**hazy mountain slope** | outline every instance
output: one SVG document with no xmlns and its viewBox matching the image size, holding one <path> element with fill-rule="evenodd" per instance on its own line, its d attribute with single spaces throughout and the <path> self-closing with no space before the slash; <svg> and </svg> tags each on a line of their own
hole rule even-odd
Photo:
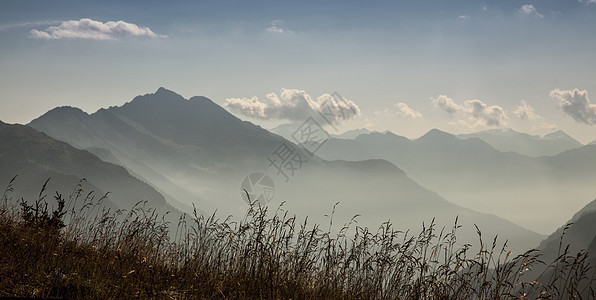
<svg viewBox="0 0 596 300">
<path fill-rule="evenodd" d="M 105 192 L 110 192 L 109 200 L 119 208 L 130 208 L 139 201 L 148 201 L 149 206 L 166 210 L 173 210 L 166 203 L 162 195 L 145 183 L 132 176 L 123 167 L 104 162 L 94 155 L 86 151 L 77 149 L 63 142 L 58 141 L 30 127 L 21 125 L 11 125 L 0 123 L 0 182 L 5 186 L 13 176 L 19 175 L 14 187 L 18 195 L 30 199 L 37 196 L 43 183 L 48 177 L 52 177 L 48 190 L 51 196 L 55 190 L 68 196 L 82 178 L 86 178 L 88 182 L 84 187 L 87 192 L 94 190 L 100 197 Z"/>
<path fill-rule="evenodd" d="M 91 148 L 83 149 L 93 154 L 102 160 L 116 165 L 122 165 L 123 163 L 107 149 L 98 147 L 89 147 Z"/>
<path fill-rule="evenodd" d="M 205 97 L 194 97 L 188 100 L 170 91 L 161 88 L 155 93 L 137 97 L 123 106 L 100 110 L 93 114 L 89 115 L 77 109 L 64 107 L 55 109 L 32 121 L 29 125 L 80 148 L 98 147 L 107 149 L 127 167 L 149 180 L 162 190 L 176 198 L 187 203 L 198 201 L 197 182 L 203 182 L 205 187 L 211 185 L 205 181 L 222 179 L 218 177 L 230 172 L 244 173 L 240 170 L 261 168 L 265 157 L 282 141 L 280 137 L 250 123 L 239 120 Z M 167 180 L 160 178 L 159 174 L 167 174 Z M 207 210 L 216 208 L 206 206 Z"/>
<path fill-rule="evenodd" d="M 305 121 L 300 121 L 302 122 L 295 122 L 282 124 L 275 127 L 276 128 L 269 129 L 269 131 L 282 137 L 292 142 L 295 138 L 291 136 L 296 133 L 296 132 L 304 122 Z M 321 128 L 321 130 L 325 130 L 323 129 Z"/>
<path fill-rule="evenodd" d="M 463 241 L 476 242 L 477 238 L 474 223 L 481 228 L 485 237 L 499 235 L 502 241 L 508 238 L 513 251 L 524 251 L 518 247 L 531 241 L 540 241 L 544 237 L 491 214 L 482 214 L 450 203 L 437 194 L 419 185 L 398 168 L 382 160 L 358 161 L 360 162 L 342 161 L 326 162 L 306 169 L 293 179 L 288 187 L 280 187 L 280 197 L 287 201 L 286 206 L 290 212 L 310 212 L 310 215 L 324 224 L 329 221 L 321 217 L 324 213 L 331 214 L 331 207 L 336 201 L 340 202 L 335 215 L 334 225 L 338 226 L 354 215 L 363 215 L 358 220 L 360 226 L 368 226 L 374 229 L 383 221 L 391 220 L 395 227 L 401 229 L 411 229 L 413 233 L 421 229 L 423 221 L 427 226 L 434 217 L 438 229 L 445 227 L 450 230 L 456 216 L 459 216 L 459 224 L 463 225 L 458 236 Z M 319 218 L 313 212 L 318 212 Z M 370 215 L 376 217 L 371 220 Z"/>
<path fill-rule="evenodd" d="M 155 93 L 137 97 L 121 107 L 113 107 L 88 115 L 71 108 L 64 108 L 51 111 L 30 123 L 30 125 L 80 147 L 98 147 L 107 149 L 128 168 L 151 182 L 166 193 L 188 204 L 192 202 L 208 212 L 218 209 L 221 214 L 232 213 L 240 217 L 246 210 L 246 204 L 240 199 L 240 184 L 246 175 L 255 172 L 268 172 L 275 181 L 275 200 L 271 205 L 276 206 L 284 201 L 287 208 L 301 216 L 309 216 L 312 220 L 325 222 L 324 214 L 329 213 L 336 201 L 342 202 L 337 222 L 347 221 L 355 214 L 362 214 L 361 222 L 374 226 L 390 218 L 406 228 L 418 226 L 436 216 L 441 225 L 451 225 L 456 215 L 461 215 L 464 222 L 477 222 L 488 231 L 499 229 L 500 233 L 519 242 L 517 250 L 537 243 L 543 237 L 496 217 L 489 217 L 456 206 L 420 186 L 388 161 L 346 162 L 329 162 L 302 153 L 303 163 L 287 181 L 268 160 L 281 145 L 288 145 L 290 151 L 297 151 L 296 146 L 252 123 L 241 121 L 205 97 L 194 97 L 187 100 L 170 91 L 161 88 Z M 75 116 L 65 117 L 60 115 L 71 112 Z M 466 237 L 473 242 L 475 238 L 471 233 Z M 79 130 L 75 134 L 69 130 Z"/>
<path fill-rule="evenodd" d="M 558 171 L 556 179 L 561 180 L 576 180 L 587 179 L 589 182 L 594 183 L 594 181 L 590 181 L 596 174 L 596 145 L 587 145 L 582 147 L 565 151 L 553 157 L 543 157 L 535 159 L 541 163 L 549 165 L 553 169 Z"/>
<path fill-rule="evenodd" d="M 293 139 L 292 135 L 295 133 L 304 122 L 298 122 L 286 123 L 282 124 L 270 129 L 271 132 L 279 135 L 283 137 L 288 140 L 292 141 Z M 356 129 L 350 130 L 340 134 L 336 134 L 332 132 L 328 132 L 332 137 L 340 139 L 353 139 L 359 135 L 371 133 L 372 132 L 365 128 Z"/>
<path fill-rule="evenodd" d="M 145 177 L 140 175 L 140 174 L 129 168 L 125 167 L 128 172 L 133 176 L 142 180 L 149 184 L 156 181 L 161 182 L 172 191 L 176 192 L 178 196 L 183 195 L 179 198 L 191 198 L 191 194 L 172 183 L 166 178 L 159 173 L 153 170 L 147 166 L 137 161 L 136 164 L 137 168 L 144 170 Z M 108 150 L 104 148 L 94 147 L 85 149 L 104 161 L 118 165 L 125 166 L 125 164 L 123 163 Z M 181 211 L 192 211 L 192 207 L 177 200 L 178 198 L 174 197 L 155 186 L 151 186 L 156 188 L 159 193 L 163 195 L 169 204 Z"/>
<path fill-rule="evenodd" d="M 506 152 L 512 151 L 516 153 L 533 157 L 548 156 L 555 155 L 567 150 L 584 146 L 579 142 L 560 130 L 546 135 L 542 137 L 518 132 L 511 129 L 502 130 L 500 129 L 494 129 L 468 134 L 461 134 L 456 136 L 461 139 L 480 138 L 499 151 Z"/>
<path fill-rule="evenodd" d="M 330 139 L 318 153 L 323 159 L 336 159 L 361 160 L 375 158 L 387 159 L 401 168 L 413 179 L 457 204 L 479 211 L 493 213 L 527 227 L 542 232 L 551 232 L 596 194 L 596 186 L 588 183 L 596 181 L 596 152 L 592 146 L 585 146 L 578 149 L 569 150 L 553 157 L 532 158 L 511 152 L 504 153 L 497 150 L 478 138 L 459 139 L 450 134 L 434 129 L 416 140 L 412 140 L 390 133 L 373 133 L 359 136 L 353 140 Z"/>
</svg>

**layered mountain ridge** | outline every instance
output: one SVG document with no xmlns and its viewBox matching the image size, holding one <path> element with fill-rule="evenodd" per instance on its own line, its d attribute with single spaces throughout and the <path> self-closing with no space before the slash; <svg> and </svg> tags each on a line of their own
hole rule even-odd
<svg viewBox="0 0 596 300">
<path fill-rule="evenodd" d="M 240 120 L 206 97 L 193 97 L 187 100 L 173 92 L 160 88 L 156 93 L 139 96 L 120 107 L 112 107 L 89 114 L 70 108 L 53 110 L 32 121 L 29 125 L 59 140 L 65 141 L 83 149 L 105 149 L 126 167 L 141 178 L 150 182 L 166 195 L 187 205 L 195 204 L 208 213 L 217 209 L 222 214 L 242 215 L 247 208 L 240 196 L 240 184 L 246 175 L 256 172 L 265 172 L 275 180 L 275 193 L 273 205 L 277 206 L 283 202 L 286 209 L 316 222 L 327 222 L 325 216 L 337 201 L 341 202 L 336 215 L 340 222 L 360 213 L 360 224 L 375 227 L 389 218 L 401 228 L 416 228 L 436 217 L 439 226 L 451 226 L 457 215 L 465 226 L 464 240 L 475 241 L 474 224 L 478 224 L 488 235 L 497 234 L 510 237 L 510 244 L 520 250 L 533 246 L 541 240 L 542 236 L 494 216 L 479 213 L 453 204 L 415 182 L 402 171 L 381 157 L 363 159 L 356 161 L 324 161 L 316 155 L 310 157 L 298 146 L 254 124 Z M 294 169 L 285 169 L 288 176 L 284 177 L 271 160 L 282 146 L 286 146 L 291 153 L 302 156 L 300 162 L 294 161 Z M 62 116 L 71 112 L 74 116 Z"/>
<path fill-rule="evenodd" d="M 593 198 L 596 193 L 593 183 L 596 179 L 596 149 L 592 144 L 568 150 L 553 156 L 530 157 L 512 152 L 500 152 L 478 137 L 463 139 L 434 128 L 418 139 L 413 140 L 390 133 L 372 133 L 361 135 L 352 140 L 344 139 L 329 139 L 318 155 L 325 159 L 361 160 L 375 158 L 386 159 L 403 169 L 409 176 L 426 187 L 441 194 L 454 203 L 480 211 L 495 213 L 517 223 L 541 232 L 550 232 Z"/>
</svg>

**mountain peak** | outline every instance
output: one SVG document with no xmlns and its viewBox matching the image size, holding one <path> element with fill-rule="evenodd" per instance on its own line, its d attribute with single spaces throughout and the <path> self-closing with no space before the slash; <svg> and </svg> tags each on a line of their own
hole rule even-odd
<svg viewBox="0 0 596 300">
<path fill-rule="evenodd" d="M 187 100 L 180 95 L 170 90 L 161 87 L 154 93 L 150 93 L 134 97 L 132 101 L 128 102 L 121 106 L 110 107 L 108 110 L 134 110 L 140 107 L 145 107 L 149 106 L 154 108 L 159 107 L 167 103 L 178 102 L 184 102 Z"/>
<path fill-rule="evenodd" d="M 167 100 L 185 100 L 185 98 L 173 91 L 165 88 L 164 87 L 160 87 L 153 95 L 159 97 L 160 99 Z"/>
<path fill-rule="evenodd" d="M 159 87 L 157 91 L 153 94 L 158 95 L 163 95 L 174 94 L 179 95 L 171 90 L 167 89 L 163 87 Z"/>
<path fill-rule="evenodd" d="M 154 93 L 137 96 L 131 101 L 123 105 L 123 107 L 133 103 L 146 102 L 152 102 L 154 103 L 165 102 L 183 101 L 187 100 L 180 95 L 172 91 L 162 87 L 161 87 Z"/>
<path fill-rule="evenodd" d="M 452 134 L 442 131 L 438 129 L 434 128 L 429 131 L 418 139 L 419 141 L 430 140 L 442 139 L 442 140 L 455 138 Z"/>
<path fill-rule="evenodd" d="M 548 134 L 543 137 L 544 139 L 553 140 L 566 141 L 576 146 L 581 146 L 582 144 L 578 141 L 563 131 L 559 130 L 552 133 Z"/>
<path fill-rule="evenodd" d="M 37 121 L 51 119 L 80 119 L 90 116 L 85 112 L 79 108 L 68 106 L 55 107 L 57 108 L 52 109 L 41 116 L 31 121 L 29 124 L 31 124 Z"/>
<path fill-rule="evenodd" d="M 572 139 L 572 137 L 567 134 L 563 131 L 561 130 L 557 130 L 544 136 L 545 139 L 559 139 L 563 138 L 568 139 Z"/>
<path fill-rule="evenodd" d="M 86 115 L 88 114 L 79 108 L 70 106 L 61 106 L 50 110 L 48 113 L 52 112 L 55 113 L 63 113 L 78 114 L 82 115 L 82 114 Z"/>
</svg>

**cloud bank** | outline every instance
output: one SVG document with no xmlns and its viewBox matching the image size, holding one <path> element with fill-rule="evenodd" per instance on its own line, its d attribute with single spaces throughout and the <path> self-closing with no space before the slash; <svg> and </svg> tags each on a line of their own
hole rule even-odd
<svg viewBox="0 0 596 300">
<path fill-rule="evenodd" d="M 38 39 L 76 39 L 109 40 L 114 40 L 120 37 L 131 36 L 144 36 L 154 38 L 164 38 L 168 36 L 155 34 L 151 29 L 122 21 L 110 21 L 105 23 L 85 18 L 84 19 L 65 21 L 57 26 L 51 26 L 43 30 L 37 30 L 35 29 L 30 31 L 30 37 Z"/>
<path fill-rule="evenodd" d="M 436 98 L 431 98 L 434 106 L 446 112 L 453 117 L 458 118 L 458 123 L 465 125 L 472 128 L 479 126 L 487 126 L 504 127 L 506 124 L 507 117 L 504 110 L 499 106 L 495 105 L 489 106 L 480 100 L 476 99 L 463 101 L 463 104 L 457 104 L 450 98 L 445 95 L 441 95 Z"/>
<path fill-rule="evenodd" d="M 550 92 L 550 97 L 560 100 L 560 104 L 564 112 L 578 122 L 592 125 L 596 125 L 596 104 L 592 104 L 589 99 L 587 90 L 576 89 L 570 90 L 565 90 L 555 89 Z"/>
<path fill-rule="evenodd" d="M 339 99 L 329 94 L 324 94 L 318 97 L 316 101 L 303 90 L 282 88 L 279 96 L 274 93 L 269 93 L 262 101 L 256 96 L 249 98 L 227 98 L 223 105 L 226 108 L 252 118 L 265 120 L 276 119 L 281 119 L 295 121 L 302 121 L 315 114 L 324 114 L 331 119 L 334 124 L 339 124 L 356 116 L 360 115 L 360 108 L 352 101 L 344 99 Z M 329 111 L 338 112 L 331 115 L 328 114 Z"/>
<path fill-rule="evenodd" d="M 515 110 L 513 112 L 519 119 L 524 120 L 535 120 L 541 118 L 540 116 L 536 114 L 534 108 L 533 108 L 524 101 L 522 101 L 520 106 L 517 106 Z"/>
</svg>

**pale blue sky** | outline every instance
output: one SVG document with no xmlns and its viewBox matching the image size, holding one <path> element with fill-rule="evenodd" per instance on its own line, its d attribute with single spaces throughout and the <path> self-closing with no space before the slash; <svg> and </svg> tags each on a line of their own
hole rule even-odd
<svg viewBox="0 0 596 300">
<path fill-rule="evenodd" d="M 68 105 L 79 107 L 90 113 L 102 107 L 122 104 L 137 95 L 154 92 L 160 85 L 186 96 L 204 95 L 221 104 L 228 98 L 257 98 L 263 102 L 269 92 L 279 95 L 282 88 L 304 90 L 314 98 L 335 91 L 359 105 L 362 115 L 342 125 L 341 129 L 362 127 L 416 137 L 434 127 L 455 133 L 494 128 L 473 113 L 464 101 L 477 99 L 489 106 L 498 106 L 505 116 L 502 125 L 526 132 L 542 134 L 561 128 L 582 142 L 596 140 L 596 116 L 591 120 L 591 105 L 585 106 L 585 119 L 574 118 L 561 108 L 561 98 L 548 95 L 555 89 L 565 90 L 580 89 L 588 92 L 572 99 L 596 102 L 596 4 L 574 0 L 496 1 L 360 1 L 319 1 L 290 3 L 279 1 L 231 1 L 162 3 L 157 1 L 110 2 L 50 1 L 0 1 L 0 121 L 24 124 L 55 106 Z M 114 29 L 100 38 L 85 38 L 81 18 L 102 23 L 123 21 L 138 28 Z M 444 94 L 458 105 L 459 112 L 451 115 L 431 101 Z M 535 118 L 521 120 L 515 113 L 523 101 L 534 110 Z M 67 21 L 78 22 L 68 37 L 50 26 L 68 27 Z M 268 127 L 285 121 L 273 119 L 265 121 L 249 119 Z M 405 106 L 395 104 L 402 103 L 418 114 L 396 113 Z M 233 112 L 241 118 L 247 118 L 238 111 Z"/>
</svg>

